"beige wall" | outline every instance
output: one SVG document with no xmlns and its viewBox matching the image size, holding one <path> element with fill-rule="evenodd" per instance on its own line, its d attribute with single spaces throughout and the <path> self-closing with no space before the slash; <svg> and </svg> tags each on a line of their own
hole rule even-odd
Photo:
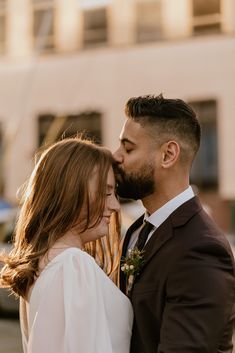
<svg viewBox="0 0 235 353">
<path fill-rule="evenodd" d="M 8 159 L 6 173 L 6 196 L 13 200 L 16 190 L 25 179 L 31 168 L 30 160 L 36 147 L 37 127 L 36 117 L 40 113 L 51 112 L 59 114 L 77 112 L 81 112 L 88 109 L 96 109 L 103 113 L 104 144 L 113 150 L 117 147 L 119 133 L 124 120 L 123 106 L 130 96 L 163 92 L 166 97 L 179 97 L 186 100 L 196 100 L 213 98 L 218 100 L 219 146 L 219 160 L 220 190 L 221 196 L 227 199 L 235 199 L 235 165 L 234 161 L 235 147 L 235 120 L 233 116 L 235 109 L 234 81 L 235 77 L 235 38 L 217 36 L 176 42 L 171 42 L 145 45 L 127 48 L 105 49 L 85 51 L 76 55 L 56 57 L 51 56 L 34 59 L 28 64 L 9 64 L 0 69 L 0 118 L 8 129 L 12 141 L 8 149 Z"/>
<path fill-rule="evenodd" d="M 118 138 L 124 119 L 123 107 L 128 98 L 135 95 L 163 92 L 166 97 L 179 97 L 186 100 L 216 99 L 218 103 L 219 171 L 220 197 L 235 200 L 235 165 L 233 156 L 235 152 L 234 126 L 235 96 L 234 92 L 235 70 L 235 0 L 221 0 L 222 30 L 229 35 L 208 36 L 192 38 L 192 0 L 162 0 L 162 30 L 165 41 L 140 45 L 136 44 L 136 21 L 135 0 L 108 0 L 109 45 L 106 49 L 82 50 L 82 0 L 57 0 L 55 11 L 55 50 L 58 54 L 37 56 L 33 51 L 32 24 L 32 10 L 30 0 L 15 1 L 7 0 L 7 36 L 6 57 L 0 57 L 0 119 L 3 123 L 4 137 L 8 142 L 5 147 L 5 177 L 6 185 L 5 196 L 14 202 L 16 191 L 31 171 L 33 154 L 37 145 L 37 114 L 49 112 L 59 114 L 77 113 L 92 109 L 100 111 L 103 115 L 103 128 L 104 144 L 114 150 L 118 145 Z"/>
</svg>

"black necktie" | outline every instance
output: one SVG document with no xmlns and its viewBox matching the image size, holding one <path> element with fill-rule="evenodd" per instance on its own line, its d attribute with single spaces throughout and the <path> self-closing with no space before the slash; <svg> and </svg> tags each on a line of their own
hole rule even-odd
<svg viewBox="0 0 235 353">
<path fill-rule="evenodd" d="M 142 250 L 143 249 L 146 242 L 149 234 L 152 229 L 153 229 L 153 225 L 150 223 L 146 221 L 145 220 L 145 224 L 141 230 L 139 234 L 138 239 L 136 243 L 136 247 L 140 250 Z"/>
</svg>

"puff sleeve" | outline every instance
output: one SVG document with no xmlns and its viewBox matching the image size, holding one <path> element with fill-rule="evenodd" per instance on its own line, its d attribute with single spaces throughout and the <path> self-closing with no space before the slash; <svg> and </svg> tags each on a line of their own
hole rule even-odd
<svg viewBox="0 0 235 353">
<path fill-rule="evenodd" d="M 29 332 L 27 353 L 113 353 L 110 331 L 103 289 L 102 277 L 99 272 L 100 270 L 93 259 L 88 255 L 82 252 L 72 251 L 61 264 L 53 267 L 48 271 L 42 273 L 36 283 L 31 296 L 29 308 Z"/>
</svg>

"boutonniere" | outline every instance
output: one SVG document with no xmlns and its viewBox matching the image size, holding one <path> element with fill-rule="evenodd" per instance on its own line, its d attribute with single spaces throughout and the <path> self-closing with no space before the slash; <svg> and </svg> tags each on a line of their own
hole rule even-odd
<svg viewBox="0 0 235 353">
<path fill-rule="evenodd" d="M 129 296 L 133 286 L 135 278 L 139 273 L 142 267 L 144 262 L 143 257 L 144 252 L 142 249 L 141 251 L 136 248 L 135 248 L 128 250 L 128 254 L 127 257 L 123 257 L 121 260 L 121 270 L 126 276 L 126 294 Z"/>
</svg>

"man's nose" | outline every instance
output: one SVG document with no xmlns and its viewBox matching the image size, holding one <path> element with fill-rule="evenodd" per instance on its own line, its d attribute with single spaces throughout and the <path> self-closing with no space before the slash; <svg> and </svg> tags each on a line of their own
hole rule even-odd
<svg viewBox="0 0 235 353">
<path fill-rule="evenodd" d="M 123 158 L 120 150 L 120 146 L 113 154 L 113 156 L 114 160 L 118 163 L 122 163 L 123 162 Z"/>
</svg>

